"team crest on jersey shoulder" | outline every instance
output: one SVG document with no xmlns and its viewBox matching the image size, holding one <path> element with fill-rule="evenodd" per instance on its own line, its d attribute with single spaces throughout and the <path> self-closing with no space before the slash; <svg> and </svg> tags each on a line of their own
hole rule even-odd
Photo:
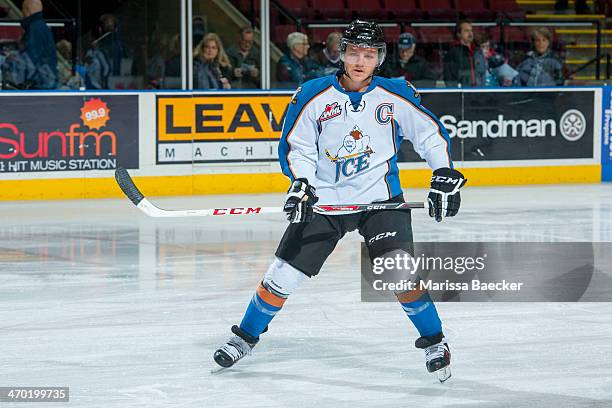
<svg viewBox="0 0 612 408">
<path fill-rule="evenodd" d="M 349 177 L 368 169 L 370 164 L 369 159 L 374 152 L 370 146 L 370 136 L 364 134 L 356 124 L 351 131 L 342 139 L 342 144 L 333 155 L 327 148 L 325 153 L 329 160 L 336 165 L 336 183 L 343 177 Z"/>
<path fill-rule="evenodd" d="M 319 121 L 321 122 L 326 121 L 332 119 L 341 115 L 342 111 L 342 109 L 338 102 L 335 102 L 331 104 L 326 104 L 326 106 L 323 112 L 319 117 Z"/>
<path fill-rule="evenodd" d="M 299 93 L 301 92 L 302 88 L 300 85 L 296 90 L 291 99 L 291 104 L 295 105 L 296 103 L 297 105 L 298 97 Z"/>
</svg>

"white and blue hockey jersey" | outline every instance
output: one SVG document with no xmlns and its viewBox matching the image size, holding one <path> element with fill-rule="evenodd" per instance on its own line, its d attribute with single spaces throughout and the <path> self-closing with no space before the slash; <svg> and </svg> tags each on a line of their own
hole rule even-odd
<svg viewBox="0 0 612 408">
<path fill-rule="evenodd" d="M 363 204 L 387 200 L 401 193 L 397 156 L 402 141 L 405 137 L 412 142 L 415 150 L 434 170 L 443 167 L 452 167 L 450 152 L 450 140 L 446 130 L 436 117 L 421 105 L 419 96 L 415 89 L 404 81 L 375 77 L 365 92 L 347 92 L 340 85 L 335 74 L 306 82 L 295 93 L 289 105 L 279 145 L 279 159 L 283 173 L 291 179 L 306 178 L 316 189 L 320 204 L 343 204 L 356 203 Z"/>
</svg>

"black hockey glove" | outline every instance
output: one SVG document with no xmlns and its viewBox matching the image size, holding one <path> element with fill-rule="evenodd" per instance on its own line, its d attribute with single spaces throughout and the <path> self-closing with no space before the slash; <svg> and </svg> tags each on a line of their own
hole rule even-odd
<svg viewBox="0 0 612 408">
<path fill-rule="evenodd" d="M 464 177 L 463 174 L 456 170 L 448 168 L 441 168 L 434 171 L 431 180 L 431 188 L 428 196 L 429 208 L 429 213 L 430 217 L 435 217 L 437 222 L 441 222 L 444 217 L 451 217 L 456 215 L 460 207 L 461 198 L 459 190 L 464 186 L 467 181 Z"/>
<path fill-rule="evenodd" d="M 313 217 L 313 206 L 318 200 L 315 187 L 308 184 L 308 180 L 304 178 L 300 178 L 295 180 L 289 189 L 284 206 L 284 211 L 287 215 L 287 219 L 292 223 L 303 223 L 310 222 Z"/>
</svg>

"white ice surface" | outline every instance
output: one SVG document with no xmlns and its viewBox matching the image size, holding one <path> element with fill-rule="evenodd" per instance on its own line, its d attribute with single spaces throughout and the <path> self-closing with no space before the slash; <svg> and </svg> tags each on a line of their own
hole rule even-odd
<svg viewBox="0 0 612 408">
<path fill-rule="evenodd" d="M 0 386 L 70 386 L 70 404 L 0 404 L 4 406 L 137 407 L 483 407 L 533 408 L 564 407 L 612 408 L 612 303 L 447 303 L 438 305 L 453 354 L 453 379 L 443 386 L 425 371 L 423 352 L 413 347 L 416 332 L 398 305 L 391 303 L 360 303 L 358 234 L 346 236 L 316 279 L 307 280 L 297 293 L 293 294 L 253 353 L 233 369 L 211 376 L 213 350 L 228 338 L 230 325 L 238 323 L 287 223 L 280 215 L 235 218 L 151 219 L 141 214 L 126 200 L 79 201 L 0 203 Z M 487 241 L 612 241 L 612 185 L 485 188 L 466 188 L 460 216 L 438 225 L 422 211 L 414 211 L 413 229 L 416 240 Z M 253 195 L 151 199 L 161 207 L 180 208 L 254 204 L 280 205 L 281 195 Z M 411 190 L 406 197 L 411 200 L 423 199 L 425 190 Z"/>
</svg>

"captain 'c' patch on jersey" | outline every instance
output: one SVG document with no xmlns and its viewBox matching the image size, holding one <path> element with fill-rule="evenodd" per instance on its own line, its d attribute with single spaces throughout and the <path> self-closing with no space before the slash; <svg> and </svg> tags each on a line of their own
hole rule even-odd
<svg viewBox="0 0 612 408">
<path fill-rule="evenodd" d="M 375 111 L 375 117 L 377 122 L 382 125 L 385 125 L 389 123 L 393 120 L 394 107 L 394 103 L 382 103 L 378 105 Z"/>
</svg>

